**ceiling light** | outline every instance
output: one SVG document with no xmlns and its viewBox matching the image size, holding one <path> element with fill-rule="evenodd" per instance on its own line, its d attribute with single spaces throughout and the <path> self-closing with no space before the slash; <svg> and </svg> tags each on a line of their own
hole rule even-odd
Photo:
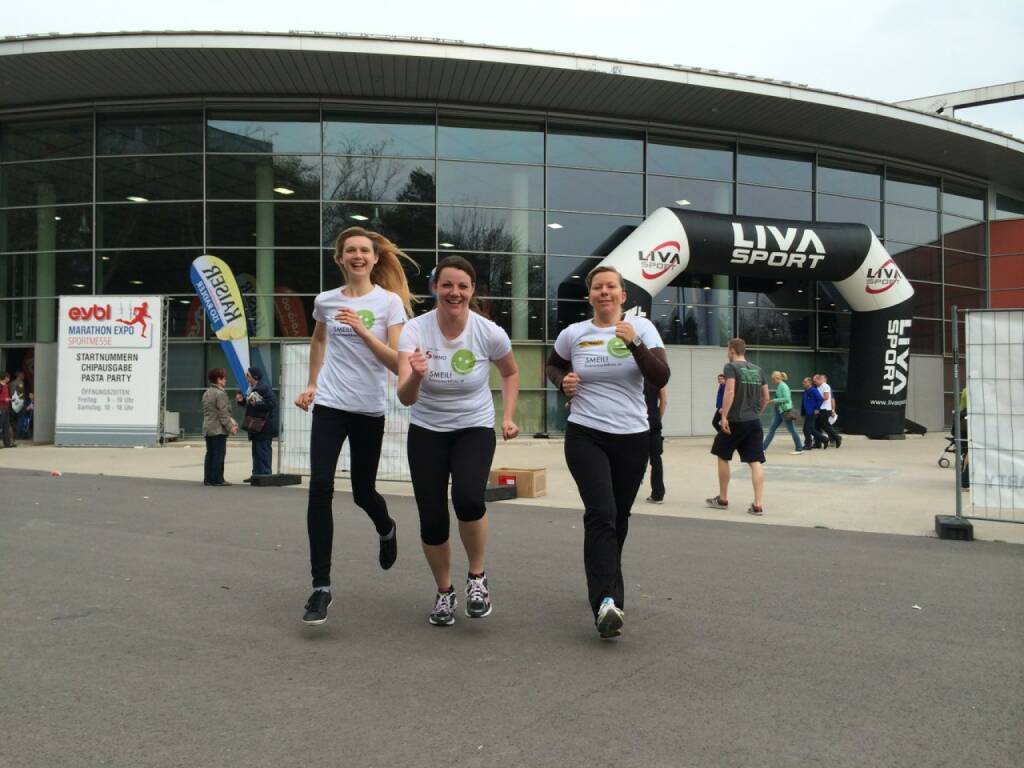
<svg viewBox="0 0 1024 768">
<path fill-rule="evenodd" d="M 439 246 L 443 248 L 453 248 L 455 244 L 448 242 L 441 242 L 443 243 L 439 243 Z"/>
<path fill-rule="evenodd" d="M 802 293 L 804 292 L 803 289 L 798 289 L 797 293 Z"/>
<path fill-rule="evenodd" d="M 104 255 L 100 258 L 105 261 L 110 260 L 111 257 L 106 255 Z"/>
<path fill-rule="evenodd" d="M 755 302 L 754 300 L 748 300 L 747 303 L 748 305 L 752 305 L 756 303 Z"/>
<path fill-rule="evenodd" d="M 81 289 L 87 287 L 83 284 L 79 283 L 74 283 L 76 284 L 72 284 L 72 287 Z"/>
<path fill-rule="evenodd" d="M 784 312 L 782 313 L 784 316 L 788 316 L 789 314 L 789 312 Z"/>
<path fill-rule="evenodd" d="M 575 279 L 580 279 L 581 276 L 577 274 L 574 274 L 570 276 Z"/>
<path fill-rule="evenodd" d="M 675 203 L 681 206 L 686 206 L 691 204 L 689 200 L 684 199 L 680 199 L 675 201 Z"/>
<path fill-rule="evenodd" d="M 507 285 L 511 285 L 514 283 L 511 281 L 505 281 L 505 284 Z"/>
<path fill-rule="evenodd" d="M 139 196 L 131 195 L 126 197 L 126 200 L 133 202 L 139 203 L 150 202 L 147 198 Z"/>
<path fill-rule="evenodd" d="M 555 222 L 550 222 L 552 223 L 547 224 L 547 227 L 551 229 L 556 230 L 563 228 L 563 227 L 564 226 L 559 223 Z"/>
<path fill-rule="evenodd" d="M 142 285 L 143 281 L 134 279 L 129 281 L 130 284 L 137 285 Z"/>
<path fill-rule="evenodd" d="M 191 300 L 185 299 L 181 299 L 177 301 L 179 302 L 177 303 L 184 304 L 192 304 Z"/>
<path fill-rule="evenodd" d="M 785 281 L 779 280 L 775 282 L 777 283 L 775 284 L 779 285 L 783 285 Z"/>
<path fill-rule="evenodd" d="M 369 217 L 359 214 L 353 214 L 349 216 L 352 220 L 361 221 L 367 221 Z"/>
<path fill-rule="evenodd" d="M 274 187 L 273 190 L 275 192 L 282 195 L 293 195 L 296 191 L 286 187 L 281 186 L 277 187 Z"/>
<path fill-rule="evenodd" d="M 710 286 L 705 286 L 704 285 L 703 290 L 712 290 Z"/>
<path fill-rule="evenodd" d="M 57 221 L 61 221 L 62 219 L 62 217 L 58 216 L 54 216 L 54 220 Z"/>
</svg>

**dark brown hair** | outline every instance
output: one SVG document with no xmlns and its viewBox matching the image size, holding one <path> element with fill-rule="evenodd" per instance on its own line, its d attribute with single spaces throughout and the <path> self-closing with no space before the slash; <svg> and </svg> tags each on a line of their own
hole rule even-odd
<svg viewBox="0 0 1024 768">
<path fill-rule="evenodd" d="M 732 350 L 736 355 L 745 356 L 746 344 L 742 338 L 737 337 L 730 340 L 727 347 Z"/>
<path fill-rule="evenodd" d="M 589 271 L 585 279 L 585 284 L 588 291 L 590 290 L 593 279 L 596 275 L 607 272 L 612 272 L 618 276 L 621 288 L 625 291 L 625 282 L 620 272 L 614 267 L 606 265 L 598 265 L 598 266 Z"/>
<path fill-rule="evenodd" d="M 226 379 L 227 374 L 225 369 L 222 367 L 216 367 L 209 370 L 208 375 L 208 379 L 210 383 L 216 383 L 218 379 L 224 378 Z"/>
<path fill-rule="evenodd" d="M 466 258 L 456 255 L 449 255 L 440 260 L 434 270 L 430 282 L 431 287 L 435 294 L 440 275 L 443 270 L 447 268 L 451 268 L 460 270 L 468 274 L 475 293 L 477 278 L 476 271 L 472 264 Z M 476 313 L 486 316 L 481 304 L 475 294 L 469 301 L 469 308 Z"/>
</svg>

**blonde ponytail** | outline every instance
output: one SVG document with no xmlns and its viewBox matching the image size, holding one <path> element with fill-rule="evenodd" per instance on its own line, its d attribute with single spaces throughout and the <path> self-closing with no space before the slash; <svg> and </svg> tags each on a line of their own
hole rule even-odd
<svg viewBox="0 0 1024 768">
<path fill-rule="evenodd" d="M 412 303 L 419 300 L 412 297 L 402 262 L 403 258 L 419 273 L 419 265 L 386 237 L 376 232 L 359 227 L 349 227 L 341 232 L 336 239 L 334 260 L 343 271 L 342 256 L 345 241 L 352 236 L 363 236 L 371 240 L 378 260 L 371 273 L 370 282 L 398 295 L 402 301 L 407 317 L 413 317 Z"/>
</svg>

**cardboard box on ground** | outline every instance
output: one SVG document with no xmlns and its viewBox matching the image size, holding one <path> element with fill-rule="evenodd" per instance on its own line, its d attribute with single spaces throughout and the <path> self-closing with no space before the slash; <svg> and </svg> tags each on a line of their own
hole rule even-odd
<svg viewBox="0 0 1024 768">
<path fill-rule="evenodd" d="M 491 470 L 488 481 L 492 485 L 515 485 L 518 498 L 533 498 L 546 495 L 546 469 L 532 469 L 499 467 Z"/>
</svg>

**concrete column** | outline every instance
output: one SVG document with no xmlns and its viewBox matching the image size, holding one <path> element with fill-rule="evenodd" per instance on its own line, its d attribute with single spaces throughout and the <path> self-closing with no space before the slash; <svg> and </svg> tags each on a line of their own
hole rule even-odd
<svg viewBox="0 0 1024 768">
<path fill-rule="evenodd" d="M 56 237 L 56 223 L 57 208 L 53 205 L 56 201 L 56 193 L 54 185 L 49 183 L 40 183 L 37 188 L 37 202 L 40 207 L 37 210 L 37 250 L 35 270 L 35 297 L 53 297 L 56 291 L 56 257 L 54 252 L 57 246 Z M 36 302 L 36 324 L 35 342 L 51 342 L 56 340 L 55 315 L 56 300 L 52 298 L 38 298 Z"/>
<path fill-rule="evenodd" d="M 267 338 L 273 336 L 274 323 L 273 304 L 273 295 L 275 286 L 274 241 L 274 176 L 272 162 L 257 166 L 256 179 L 256 197 L 260 202 L 256 202 L 256 287 L 257 293 L 256 304 L 255 335 L 260 338 Z"/>
<path fill-rule="evenodd" d="M 527 300 L 529 293 L 529 257 L 524 254 L 518 254 L 512 258 L 510 281 L 512 281 L 511 292 L 513 299 L 510 303 L 511 327 L 511 340 L 525 340 L 529 338 L 529 320 L 530 306 Z M 512 205 L 525 208 L 529 203 L 529 168 L 511 168 Z M 523 209 L 509 213 L 511 235 L 525 244 L 529 242 L 529 213 Z"/>
</svg>

